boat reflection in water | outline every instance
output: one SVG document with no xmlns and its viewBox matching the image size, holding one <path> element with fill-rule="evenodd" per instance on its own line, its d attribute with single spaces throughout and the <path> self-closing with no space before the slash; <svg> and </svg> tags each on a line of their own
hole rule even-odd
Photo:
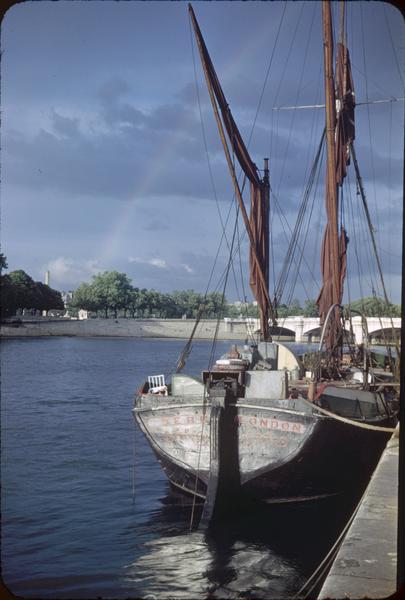
<svg viewBox="0 0 405 600">
<path fill-rule="evenodd" d="M 164 598 L 168 597 L 185 598 L 234 598 L 238 597 L 277 598 L 294 596 L 325 556 L 348 519 L 358 497 L 330 499 L 319 504 L 296 506 L 248 506 L 242 518 L 230 518 L 205 531 L 198 530 L 188 531 L 192 505 L 172 494 L 164 498 L 162 508 L 154 512 L 145 525 L 145 530 L 159 531 L 159 538 L 147 541 L 143 546 L 142 553 L 132 564 L 126 565 L 123 575 L 123 585 L 129 594 L 147 598 Z M 196 509 L 198 519 L 203 508 L 201 503 Z"/>
</svg>

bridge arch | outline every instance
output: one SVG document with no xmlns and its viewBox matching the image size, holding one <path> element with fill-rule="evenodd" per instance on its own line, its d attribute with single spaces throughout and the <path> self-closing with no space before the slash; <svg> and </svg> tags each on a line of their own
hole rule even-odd
<svg viewBox="0 0 405 600">
<path fill-rule="evenodd" d="M 295 341 L 296 336 L 296 332 L 293 330 L 286 327 L 278 326 L 277 327 L 271 326 L 269 329 L 270 335 L 272 335 L 277 341 L 277 339 L 284 340 L 287 338 L 291 341 Z"/>
<path fill-rule="evenodd" d="M 303 332 L 303 341 L 310 343 L 312 342 L 315 343 L 320 341 L 322 331 L 322 327 L 319 326 L 309 330 Z M 349 330 L 345 328 L 344 331 L 344 341 L 352 343 L 355 341 L 353 336 Z"/>
<path fill-rule="evenodd" d="M 401 329 L 396 327 L 384 327 L 379 329 L 374 330 L 368 333 L 368 341 L 373 344 L 383 344 L 387 343 L 394 344 L 396 340 L 399 340 L 401 335 Z"/>
<path fill-rule="evenodd" d="M 294 330 L 283 327 L 279 327 L 269 326 L 269 333 L 274 339 L 274 341 L 295 341 L 296 336 L 296 332 Z M 261 331 L 260 327 L 254 330 L 254 335 L 260 335 Z"/>
</svg>

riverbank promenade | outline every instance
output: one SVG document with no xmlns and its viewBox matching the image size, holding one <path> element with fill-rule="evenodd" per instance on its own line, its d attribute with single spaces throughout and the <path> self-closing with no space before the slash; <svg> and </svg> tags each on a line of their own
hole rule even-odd
<svg viewBox="0 0 405 600">
<path fill-rule="evenodd" d="M 387 446 L 374 473 L 356 514 L 320 592 L 318 600 L 329 598 L 385 598 L 396 592 L 397 582 L 397 541 L 399 432 L 399 425 L 387 445 Z"/>
<path fill-rule="evenodd" d="M 37 318 L 16 317 L 5 320 L 1 325 L 1 337 L 60 336 L 94 336 L 182 338 L 188 338 L 194 329 L 195 319 L 169 319 L 151 318 L 145 319 L 119 318 L 115 319 L 91 318 L 87 319 L 53 318 Z M 260 328 L 259 320 L 254 318 L 236 319 L 225 318 L 220 320 L 218 328 L 216 319 L 201 319 L 194 333 L 194 339 L 212 339 L 214 335 L 221 339 L 242 339 L 257 334 Z M 321 334 L 319 318 L 306 318 L 301 316 L 279 319 L 277 329 L 272 333 L 277 340 L 287 340 L 303 343 L 318 340 Z M 401 318 L 387 319 L 367 318 L 368 341 L 375 344 L 384 335 L 390 337 L 395 329 L 396 335 L 400 334 Z M 352 324 L 346 323 L 346 331 L 350 334 L 350 329 L 356 343 L 363 343 L 364 325 L 360 317 L 353 317 Z"/>
</svg>

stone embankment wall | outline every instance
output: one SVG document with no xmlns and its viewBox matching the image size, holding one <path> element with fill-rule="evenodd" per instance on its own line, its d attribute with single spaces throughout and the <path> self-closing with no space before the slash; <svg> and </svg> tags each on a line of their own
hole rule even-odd
<svg viewBox="0 0 405 600">
<path fill-rule="evenodd" d="M 12 325 L 2 324 L 0 332 L 1 337 L 27 337 L 50 336 L 126 337 L 169 338 L 189 338 L 194 325 L 194 320 L 174 319 L 101 319 L 73 320 L 43 320 L 39 321 L 23 321 L 18 325 Z M 228 323 L 221 320 L 218 335 L 219 339 L 244 339 L 246 335 L 246 325 L 242 322 L 236 322 Z M 195 339 L 212 339 L 215 333 L 216 320 L 202 320 L 198 325 L 195 335 Z"/>
</svg>

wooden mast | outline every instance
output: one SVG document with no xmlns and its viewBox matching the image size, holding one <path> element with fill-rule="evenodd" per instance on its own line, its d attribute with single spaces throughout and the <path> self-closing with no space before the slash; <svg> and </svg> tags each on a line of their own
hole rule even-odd
<svg viewBox="0 0 405 600">
<path fill-rule="evenodd" d="M 332 304 L 340 304 L 340 275 L 339 252 L 338 215 L 338 186 L 336 180 L 336 148 L 335 144 L 336 110 L 335 92 L 333 66 L 333 38 L 330 0 L 323 0 L 322 6 L 323 22 L 324 44 L 325 101 L 326 107 L 326 128 L 327 150 L 326 193 L 326 200 L 328 227 L 328 233 L 330 237 L 330 254 L 327 258 L 330 262 L 332 281 Z M 341 333 L 339 310 L 336 306 L 331 326 Z"/>
<path fill-rule="evenodd" d="M 263 216 L 264 238 L 265 243 L 264 252 L 264 264 L 265 262 L 264 274 L 266 286 L 266 290 L 269 291 L 269 244 L 270 224 L 269 220 L 270 216 L 270 193 L 269 170 L 269 159 L 264 157 L 264 174 L 262 182 L 263 182 Z M 260 322 L 263 341 L 271 340 L 269 328 L 269 311 L 260 309 Z"/>
<path fill-rule="evenodd" d="M 266 265 L 264 271 L 256 247 L 256 242 L 243 200 L 241 191 L 238 182 L 233 161 L 227 143 L 224 129 L 215 97 L 215 93 L 204 55 L 205 45 L 196 20 L 191 4 L 189 4 L 189 11 L 192 25 L 195 35 L 205 77 L 210 98 L 219 133 L 231 177 L 233 182 L 235 193 L 250 242 L 251 254 L 256 267 L 257 277 L 260 283 L 262 291 L 268 306 L 266 310 L 260 309 L 261 333 L 262 340 L 268 340 L 270 337 L 268 320 L 270 315 L 273 325 L 276 325 L 276 314 L 269 295 L 269 269 L 268 246 L 269 222 L 269 190 L 268 159 L 265 159 L 265 170 L 264 177 L 261 183 L 264 190 L 264 198 L 268 198 L 261 204 L 265 214 L 266 241 Z M 234 141 L 232 135 L 230 141 L 233 149 Z M 230 113 L 228 105 L 226 110 Z M 216 75 L 214 71 L 215 79 Z"/>
</svg>

